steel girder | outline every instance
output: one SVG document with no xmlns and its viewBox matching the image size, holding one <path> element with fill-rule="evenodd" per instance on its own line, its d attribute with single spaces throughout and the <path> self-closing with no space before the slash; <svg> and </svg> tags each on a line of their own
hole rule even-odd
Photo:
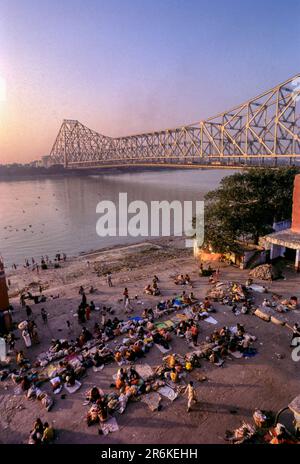
<svg viewBox="0 0 300 464">
<path fill-rule="evenodd" d="M 114 164 L 184 164 L 210 162 L 234 158 L 238 159 L 300 157 L 300 74 L 264 93 L 228 111 L 219 114 L 204 121 L 178 128 L 115 138 L 104 136 L 88 128 L 76 120 L 64 120 L 55 141 L 50 154 L 50 164 L 62 164 L 66 167 L 89 167 Z"/>
</svg>

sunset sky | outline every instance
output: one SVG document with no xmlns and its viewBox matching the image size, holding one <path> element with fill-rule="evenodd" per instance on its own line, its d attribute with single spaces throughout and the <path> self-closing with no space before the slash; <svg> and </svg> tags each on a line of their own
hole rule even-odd
<svg viewBox="0 0 300 464">
<path fill-rule="evenodd" d="M 30 161 L 49 153 L 63 118 L 77 119 L 91 128 L 106 135 L 115 136 L 160 129 L 191 123 L 227 109 L 299 73 L 300 27 L 300 2 L 296 0 L 277 1 L 197 0 L 0 0 L 0 163 Z"/>
</svg>

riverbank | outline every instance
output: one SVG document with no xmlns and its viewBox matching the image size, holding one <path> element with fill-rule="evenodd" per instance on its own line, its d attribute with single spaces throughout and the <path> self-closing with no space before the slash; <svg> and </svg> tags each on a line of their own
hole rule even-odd
<svg viewBox="0 0 300 464">
<path fill-rule="evenodd" d="M 111 384 L 118 367 L 114 364 L 106 365 L 100 373 L 89 369 L 80 390 L 63 398 L 59 395 L 54 395 L 55 405 L 49 413 L 36 401 L 29 401 L 17 393 L 9 381 L 0 383 L 0 443 L 25 443 L 34 419 L 38 417 L 53 424 L 58 433 L 57 443 L 224 443 L 225 430 L 237 427 L 242 420 L 250 421 L 255 408 L 269 409 L 276 411 L 285 406 L 299 393 L 299 365 L 291 359 L 289 329 L 265 322 L 252 315 L 235 316 L 229 307 L 215 303 L 216 312 L 212 317 L 217 321 L 215 325 L 202 320 L 200 324 L 199 342 L 204 341 L 209 334 L 225 325 L 232 326 L 239 322 L 245 325 L 247 331 L 257 337 L 257 355 L 252 358 L 228 359 L 222 369 L 203 361 L 200 368 L 190 373 L 190 378 L 194 380 L 200 402 L 198 407 L 190 414 L 186 413 L 186 399 L 181 395 L 173 402 L 163 398 L 161 411 L 150 412 L 148 406 L 140 401 L 130 403 L 123 415 L 116 415 L 120 431 L 104 436 L 99 436 L 97 427 L 87 427 L 84 419 L 88 408 L 84 404 L 86 390 L 95 384 L 106 392 L 112 392 Z M 38 293 L 38 285 L 42 285 L 47 302 L 31 306 L 41 342 L 26 350 L 22 338 L 17 341 L 16 348 L 24 350 L 26 356 L 32 361 L 48 348 L 52 338 L 77 338 L 82 328 L 75 317 L 80 298 L 78 291 L 81 284 L 87 292 L 88 301 L 93 300 L 96 306 L 111 306 L 118 318 L 126 320 L 122 298 L 124 287 L 128 287 L 133 309 L 132 316 L 140 316 L 145 307 L 154 307 L 162 299 L 173 298 L 185 289 L 174 284 L 174 275 L 189 273 L 191 278 L 193 294 L 202 301 L 211 286 L 207 278 L 199 277 L 199 263 L 192 257 L 192 250 L 182 248 L 179 243 L 166 242 L 146 243 L 91 253 L 63 263 L 61 268 L 42 271 L 38 274 L 24 269 L 10 275 L 11 291 L 29 286 L 33 293 Z M 300 275 L 286 268 L 286 280 L 267 283 L 269 291 L 288 297 L 294 294 L 300 298 Z M 248 271 L 221 264 L 220 279 L 244 283 L 248 277 Z M 140 362 L 154 368 L 162 362 L 163 354 L 154 346 Z M 143 295 L 143 288 L 151 282 L 154 274 L 159 276 L 162 296 L 156 297 Z M 185 341 L 172 335 L 171 346 L 172 352 L 184 354 L 190 350 Z M 24 320 L 24 312 L 19 305 L 19 299 L 17 295 L 10 299 L 15 308 L 14 321 Z M 91 330 L 100 317 L 98 312 L 93 312 L 86 326 Z M 44 326 L 40 314 L 41 306 L 48 312 L 48 324 Z M 299 311 L 294 311 L 286 315 L 291 324 L 299 317 Z M 113 287 L 108 287 L 105 274 L 111 268 Z M 257 305 L 261 303 L 264 295 L 252 292 Z M 97 290 L 92 296 L 88 293 L 91 285 Z M 67 319 L 71 321 L 71 336 L 66 325 Z M 208 379 L 204 383 L 199 379 L 204 376 Z M 50 392 L 48 384 L 42 387 Z M 60 296 L 53 300 L 51 296 Z"/>
<path fill-rule="evenodd" d="M 26 169 L 20 168 L 11 172 L 1 172 L 1 165 L 0 168 L 0 181 L 12 181 L 23 180 L 48 179 L 70 177 L 83 177 L 95 175 L 117 175 L 150 172 L 160 172 L 168 170 L 176 171 L 177 170 L 216 170 L 220 169 L 227 170 L 237 170 L 250 169 L 256 166 L 242 166 L 214 164 L 209 165 L 203 164 L 191 164 L 179 165 L 173 164 L 149 165 L 146 164 L 142 165 L 113 165 L 91 168 L 84 168 L 84 167 L 75 169 L 69 168 L 65 169 L 63 166 L 50 168 L 30 168 Z M 25 172 L 32 170 L 32 173 Z"/>
</svg>

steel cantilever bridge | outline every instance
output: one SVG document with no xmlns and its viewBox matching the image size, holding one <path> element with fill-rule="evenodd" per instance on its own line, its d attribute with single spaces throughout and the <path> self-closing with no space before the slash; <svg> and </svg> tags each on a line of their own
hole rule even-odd
<svg viewBox="0 0 300 464">
<path fill-rule="evenodd" d="M 193 166 L 214 165 L 238 165 L 277 164 L 278 161 L 293 163 L 300 158 L 300 74 L 279 85 L 232 109 L 200 122 L 177 128 L 114 138 L 102 135 L 75 120 L 64 120 L 52 148 L 48 164 L 62 164 L 66 167 L 75 168 L 85 168 L 133 165 Z"/>
</svg>

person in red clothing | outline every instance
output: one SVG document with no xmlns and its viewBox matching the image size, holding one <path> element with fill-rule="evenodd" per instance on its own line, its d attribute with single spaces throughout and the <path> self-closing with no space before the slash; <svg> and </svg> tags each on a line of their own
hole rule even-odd
<svg viewBox="0 0 300 464">
<path fill-rule="evenodd" d="M 194 345 L 197 346 L 197 343 L 199 331 L 198 327 L 197 327 L 194 323 L 191 327 L 192 340 Z"/>
<path fill-rule="evenodd" d="M 86 318 L 86 320 L 90 320 L 90 316 L 91 310 L 89 304 L 86 308 L 85 312 Z"/>
</svg>

